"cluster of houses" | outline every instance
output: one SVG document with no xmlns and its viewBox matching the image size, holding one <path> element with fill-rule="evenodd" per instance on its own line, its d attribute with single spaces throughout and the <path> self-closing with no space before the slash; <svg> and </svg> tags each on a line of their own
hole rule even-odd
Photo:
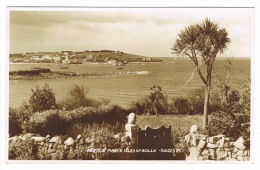
<svg viewBox="0 0 260 170">
<path fill-rule="evenodd" d="M 106 62 L 110 60 L 108 56 L 104 59 L 99 59 L 102 55 L 96 53 L 122 53 L 124 52 L 106 50 L 102 50 L 100 51 L 89 51 L 77 52 L 69 51 L 53 52 L 33 53 L 29 53 L 19 54 L 15 56 L 10 57 L 10 63 L 66 63 L 70 64 L 74 63 L 78 64 L 86 62 L 97 61 Z"/>
<path fill-rule="evenodd" d="M 151 58 L 139 58 L 120 59 L 120 56 L 124 55 L 123 54 L 123 52 L 119 51 L 104 50 L 98 51 L 91 51 L 85 50 L 87 51 L 77 52 L 70 51 L 52 52 L 45 52 L 33 53 L 15 54 L 11 54 L 10 57 L 10 63 L 58 63 L 77 64 L 81 64 L 87 62 L 104 62 L 110 65 L 114 65 L 119 66 L 123 65 L 129 62 L 140 61 L 151 61 Z"/>
<path fill-rule="evenodd" d="M 28 53 L 22 54 L 23 58 L 28 58 L 26 59 L 14 59 L 9 62 L 13 63 L 82 63 L 81 59 L 77 59 L 76 56 L 77 55 L 73 52 L 67 51 L 63 51 L 59 53 Z"/>
</svg>

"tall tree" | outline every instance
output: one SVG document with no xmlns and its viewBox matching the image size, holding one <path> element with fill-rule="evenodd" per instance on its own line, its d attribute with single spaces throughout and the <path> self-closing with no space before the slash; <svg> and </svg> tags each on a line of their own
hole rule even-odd
<svg viewBox="0 0 260 170">
<path fill-rule="evenodd" d="M 213 65 L 216 58 L 219 54 L 224 52 L 225 49 L 227 49 L 227 45 L 231 42 L 229 36 L 228 38 L 228 33 L 225 28 L 219 28 L 218 24 L 214 23 L 207 18 L 199 24 L 191 25 L 187 27 L 178 34 L 178 37 L 175 43 L 171 49 L 173 50 L 173 54 L 177 54 L 179 56 L 186 56 L 190 58 L 194 63 L 199 76 L 203 82 L 205 86 L 204 114 L 203 119 L 203 129 L 206 130 L 208 123 L 208 117 L 210 105 L 210 100 L 211 84 Z M 200 66 L 203 64 L 206 66 L 206 71 L 205 69 L 204 73 Z"/>
<path fill-rule="evenodd" d="M 162 88 L 159 86 L 154 85 L 154 86 L 150 88 L 151 92 L 150 96 L 149 97 L 149 98 L 153 105 L 154 111 L 157 117 L 159 115 L 158 110 L 158 108 L 160 104 L 164 98 L 162 91 Z"/>
</svg>

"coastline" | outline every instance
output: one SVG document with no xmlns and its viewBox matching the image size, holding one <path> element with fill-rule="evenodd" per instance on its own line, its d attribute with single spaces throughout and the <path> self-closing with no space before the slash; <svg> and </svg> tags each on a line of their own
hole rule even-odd
<svg viewBox="0 0 260 170">
<path fill-rule="evenodd" d="M 108 76 L 106 77 L 121 75 L 142 75 L 150 73 L 147 71 L 141 71 L 129 72 L 131 71 L 124 72 L 106 73 L 82 73 L 68 72 L 60 71 L 44 73 L 34 74 L 24 74 L 26 75 L 19 74 L 19 71 L 12 71 L 14 72 L 9 72 L 9 80 L 29 80 L 48 79 L 61 79 L 76 78 L 80 78 L 97 77 L 101 77 Z M 22 71 L 29 71 L 27 70 L 19 70 Z"/>
</svg>

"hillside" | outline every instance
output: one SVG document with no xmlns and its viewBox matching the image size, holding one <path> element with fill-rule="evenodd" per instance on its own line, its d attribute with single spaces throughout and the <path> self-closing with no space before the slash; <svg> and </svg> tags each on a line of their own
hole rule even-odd
<svg viewBox="0 0 260 170">
<path fill-rule="evenodd" d="M 138 62 L 142 61 L 147 62 L 155 62 L 162 61 L 159 59 L 151 58 L 149 57 L 132 54 L 127 53 L 119 51 L 106 50 L 94 51 L 90 51 L 86 50 L 84 51 L 80 51 L 76 52 L 72 51 L 50 52 L 42 52 L 28 53 L 10 54 L 9 58 L 10 62 L 20 63 L 41 62 L 47 63 L 56 62 L 62 62 L 62 60 L 76 60 L 74 59 L 80 60 L 83 62 L 106 62 L 110 60 L 113 60 L 125 62 Z"/>
</svg>

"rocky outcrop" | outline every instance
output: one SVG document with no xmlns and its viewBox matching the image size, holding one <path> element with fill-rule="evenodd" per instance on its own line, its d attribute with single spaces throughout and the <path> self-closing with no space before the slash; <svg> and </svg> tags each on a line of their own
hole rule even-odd
<svg viewBox="0 0 260 170">
<path fill-rule="evenodd" d="M 63 71 L 57 72 L 52 72 L 40 73 L 36 71 L 38 73 L 36 74 L 19 74 L 11 72 L 9 74 L 9 80 L 28 80 L 47 79 L 57 79 L 78 78 L 97 77 L 107 77 L 121 75 L 137 75 L 148 74 L 148 72 L 120 72 L 102 73 L 83 73 L 65 72 L 61 72 Z M 30 70 L 29 72 L 31 72 Z"/>
</svg>

